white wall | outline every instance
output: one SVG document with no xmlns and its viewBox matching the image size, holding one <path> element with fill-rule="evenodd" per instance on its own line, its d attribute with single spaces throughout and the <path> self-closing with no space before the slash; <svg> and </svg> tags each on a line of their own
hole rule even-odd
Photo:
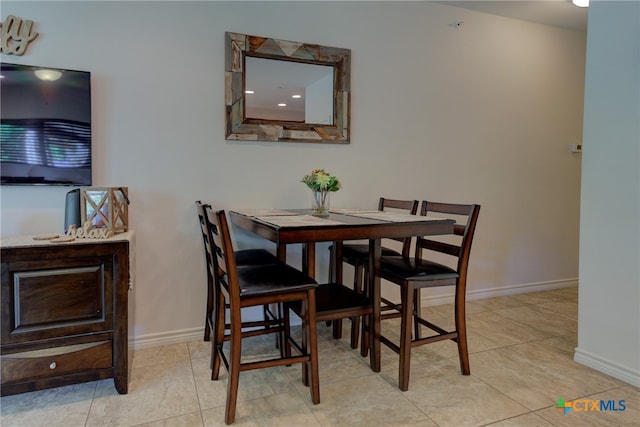
<svg viewBox="0 0 640 427">
<path fill-rule="evenodd" d="M 575 360 L 640 387 L 640 2 L 617 2 L 593 2 L 589 11 L 584 119 L 584 162 L 582 176 L 582 187 L 580 247 L 580 279 L 578 344 Z"/>
<path fill-rule="evenodd" d="M 200 333 L 203 324 L 205 281 L 201 244 L 193 203 L 196 199 L 213 200 L 226 207 L 308 207 L 311 199 L 300 178 L 314 168 L 323 167 L 341 178 L 345 188 L 332 195 L 332 206 L 375 208 L 379 196 L 479 203 L 482 207 L 469 271 L 469 298 L 518 292 L 522 287 L 559 286 L 577 282 L 581 156 L 569 152 L 569 144 L 581 141 L 586 34 L 425 2 L 38 2 L 2 0 L 2 19 L 11 14 L 35 21 L 39 35 L 23 57 L 2 54 L 3 61 L 92 71 L 93 77 L 94 185 L 130 187 L 130 224 L 137 234 L 137 264 L 135 337 L 140 344 Z M 234 142 L 224 140 L 224 31 L 238 32 L 352 49 L 352 142 L 348 146 L 300 143 Z M 2 187 L 1 236 L 62 231 L 65 188 Z M 240 234 L 240 245 L 271 245 Z M 462 29 L 452 24 L 464 20 Z M 300 261 L 292 250 L 292 262 Z"/>
</svg>

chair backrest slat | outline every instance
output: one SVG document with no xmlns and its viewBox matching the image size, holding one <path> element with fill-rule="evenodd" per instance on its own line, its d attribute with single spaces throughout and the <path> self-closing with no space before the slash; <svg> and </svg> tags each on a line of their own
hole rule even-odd
<svg viewBox="0 0 640 427">
<path fill-rule="evenodd" d="M 421 207 L 420 215 L 455 219 L 454 234 L 445 236 L 438 236 L 418 237 L 416 244 L 416 258 L 421 258 L 425 256 L 424 251 L 426 250 L 443 254 L 457 258 L 457 270 L 460 275 L 466 274 L 471 246 L 475 230 L 480 207 L 478 204 L 455 204 L 423 201 Z M 456 240 L 454 243 L 450 240 Z"/>
<path fill-rule="evenodd" d="M 207 219 L 207 214 L 205 211 L 205 205 L 199 200 L 195 202 L 203 241 L 203 248 L 207 270 L 207 279 L 209 296 L 212 293 L 214 288 L 217 267 L 217 263 L 215 262 L 214 251 L 212 244 L 212 238 L 208 220 Z"/>
<path fill-rule="evenodd" d="M 419 200 L 405 200 L 391 199 L 382 197 L 379 199 L 378 210 L 383 211 L 389 209 L 395 209 L 408 211 L 413 215 L 417 214 L 417 212 L 419 205 Z"/>
<path fill-rule="evenodd" d="M 228 224 L 224 210 L 214 211 L 211 205 L 204 205 L 205 217 L 211 237 L 211 243 L 212 257 L 217 280 L 217 284 L 222 292 L 226 295 L 231 306 L 239 307 L 240 297 L 240 292 L 237 275 L 233 245 Z"/>
<path fill-rule="evenodd" d="M 379 199 L 378 210 L 381 211 L 405 211 L 410 214 L 416 215 L 418 210 L 419 204 L 419 200 L 407 200 L 391 199 L 382 197 Z M 410 253 L 412 240 L 411 236 L 406 238 L 390 238 L 390 240 L 394 240 L 402 243 L 402 254 L 404 257 L 408 257 Z"/>
<path fill-rule="evenodd" d="M 429 250 L 442 253 L 453 256 L 459 256 L 461 249 L 459 245 L 449 244 L 449 243 L 437 241 L 429 239 L 423 237 L 419 239 L 418 245 L 423 249 Z"/>
</svg>

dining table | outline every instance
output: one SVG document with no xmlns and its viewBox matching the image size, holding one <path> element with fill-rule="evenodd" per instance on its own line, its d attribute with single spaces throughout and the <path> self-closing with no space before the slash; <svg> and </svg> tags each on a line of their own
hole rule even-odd
<svg viewBox="0 0 640 427">
<path fill-rule="evenodd" d="M 229 209 L 229 215 L 232 225 L 275 243 L 277 256 L 282 262 L 287 262 L 287 246 L 291 244 L 302 244 L 302 270 L 311 277 L 315 277 L 316 261 L 316 242 L 332 242 L 334 246 L 331 259 L 331 276 L 329 280 L 336 283 L 342 283 L 342 249 L 344 241 L 363 240 L 368 241 L 369 247 L 368 273 L 369 295 L 373 305 L 373 312 L 370 324 L 370 367 L 375 372 L 380 372 L 381 367 L 380 352 L 381 287 L 380 280 L 381 241 L 385 238 L 398 238 L 418 236 L 453 234 L 454 219 L 360 209 L 331 209 L 328 216 L 324 217 L 313 216 L 310 209 L 250 209 Z"/>
</svg>

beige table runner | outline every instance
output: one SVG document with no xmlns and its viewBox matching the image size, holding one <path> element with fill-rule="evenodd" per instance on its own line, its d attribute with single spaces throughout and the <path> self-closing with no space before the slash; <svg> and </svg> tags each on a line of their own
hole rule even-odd
<svg viewBox="0 0 640 427">
<path fill-rule="evenodd" d="M 263 209 L 232 209 L 232 211 L 246 216 L 253 217 L 276 216 L 296 216 L 301 214 L 294 212 L 292 212 L 280 209 L 275 209 L 265 208 Z"/>
<path fill-rule="evenodd" d="M 390 212 L 384 211 L 378 211 L 374 212 L 353 212 L 348 215 L 366 218 L 386 221 L 393 222 L 402 222 L 425 221 L 440 221 L 445 220 L 448 218 L 434 217 L 424 216 Z"/>
<path fill-rule="evenodd" d="M 255 218 L 261 221 L 283 227 L 317 226 L 324 226 L 344 224 L 341 222 L 335 221 L 310 215 L 288 215 L 284 216 L 259 216 Z"/>
<path fill-rule="evenodd" d="M 378 210 L 369 210 L 354 208 L 330 208 L 330 212 L 333 213 L 347 215 L 359 214 L 374 213 L 381 212 Z"/>
</svg>

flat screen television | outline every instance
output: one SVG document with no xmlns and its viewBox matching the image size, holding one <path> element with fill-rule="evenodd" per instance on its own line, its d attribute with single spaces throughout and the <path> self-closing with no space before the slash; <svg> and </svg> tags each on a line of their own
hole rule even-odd
<svg viewBox="0 0 640 427">
<path fill-rule="evenodd" d="M 91 85 L 90 72 L 15 64 L 1 63 L 0 83 L 0 172 L 2 185 L 92 185 Z"/>
</svg>

